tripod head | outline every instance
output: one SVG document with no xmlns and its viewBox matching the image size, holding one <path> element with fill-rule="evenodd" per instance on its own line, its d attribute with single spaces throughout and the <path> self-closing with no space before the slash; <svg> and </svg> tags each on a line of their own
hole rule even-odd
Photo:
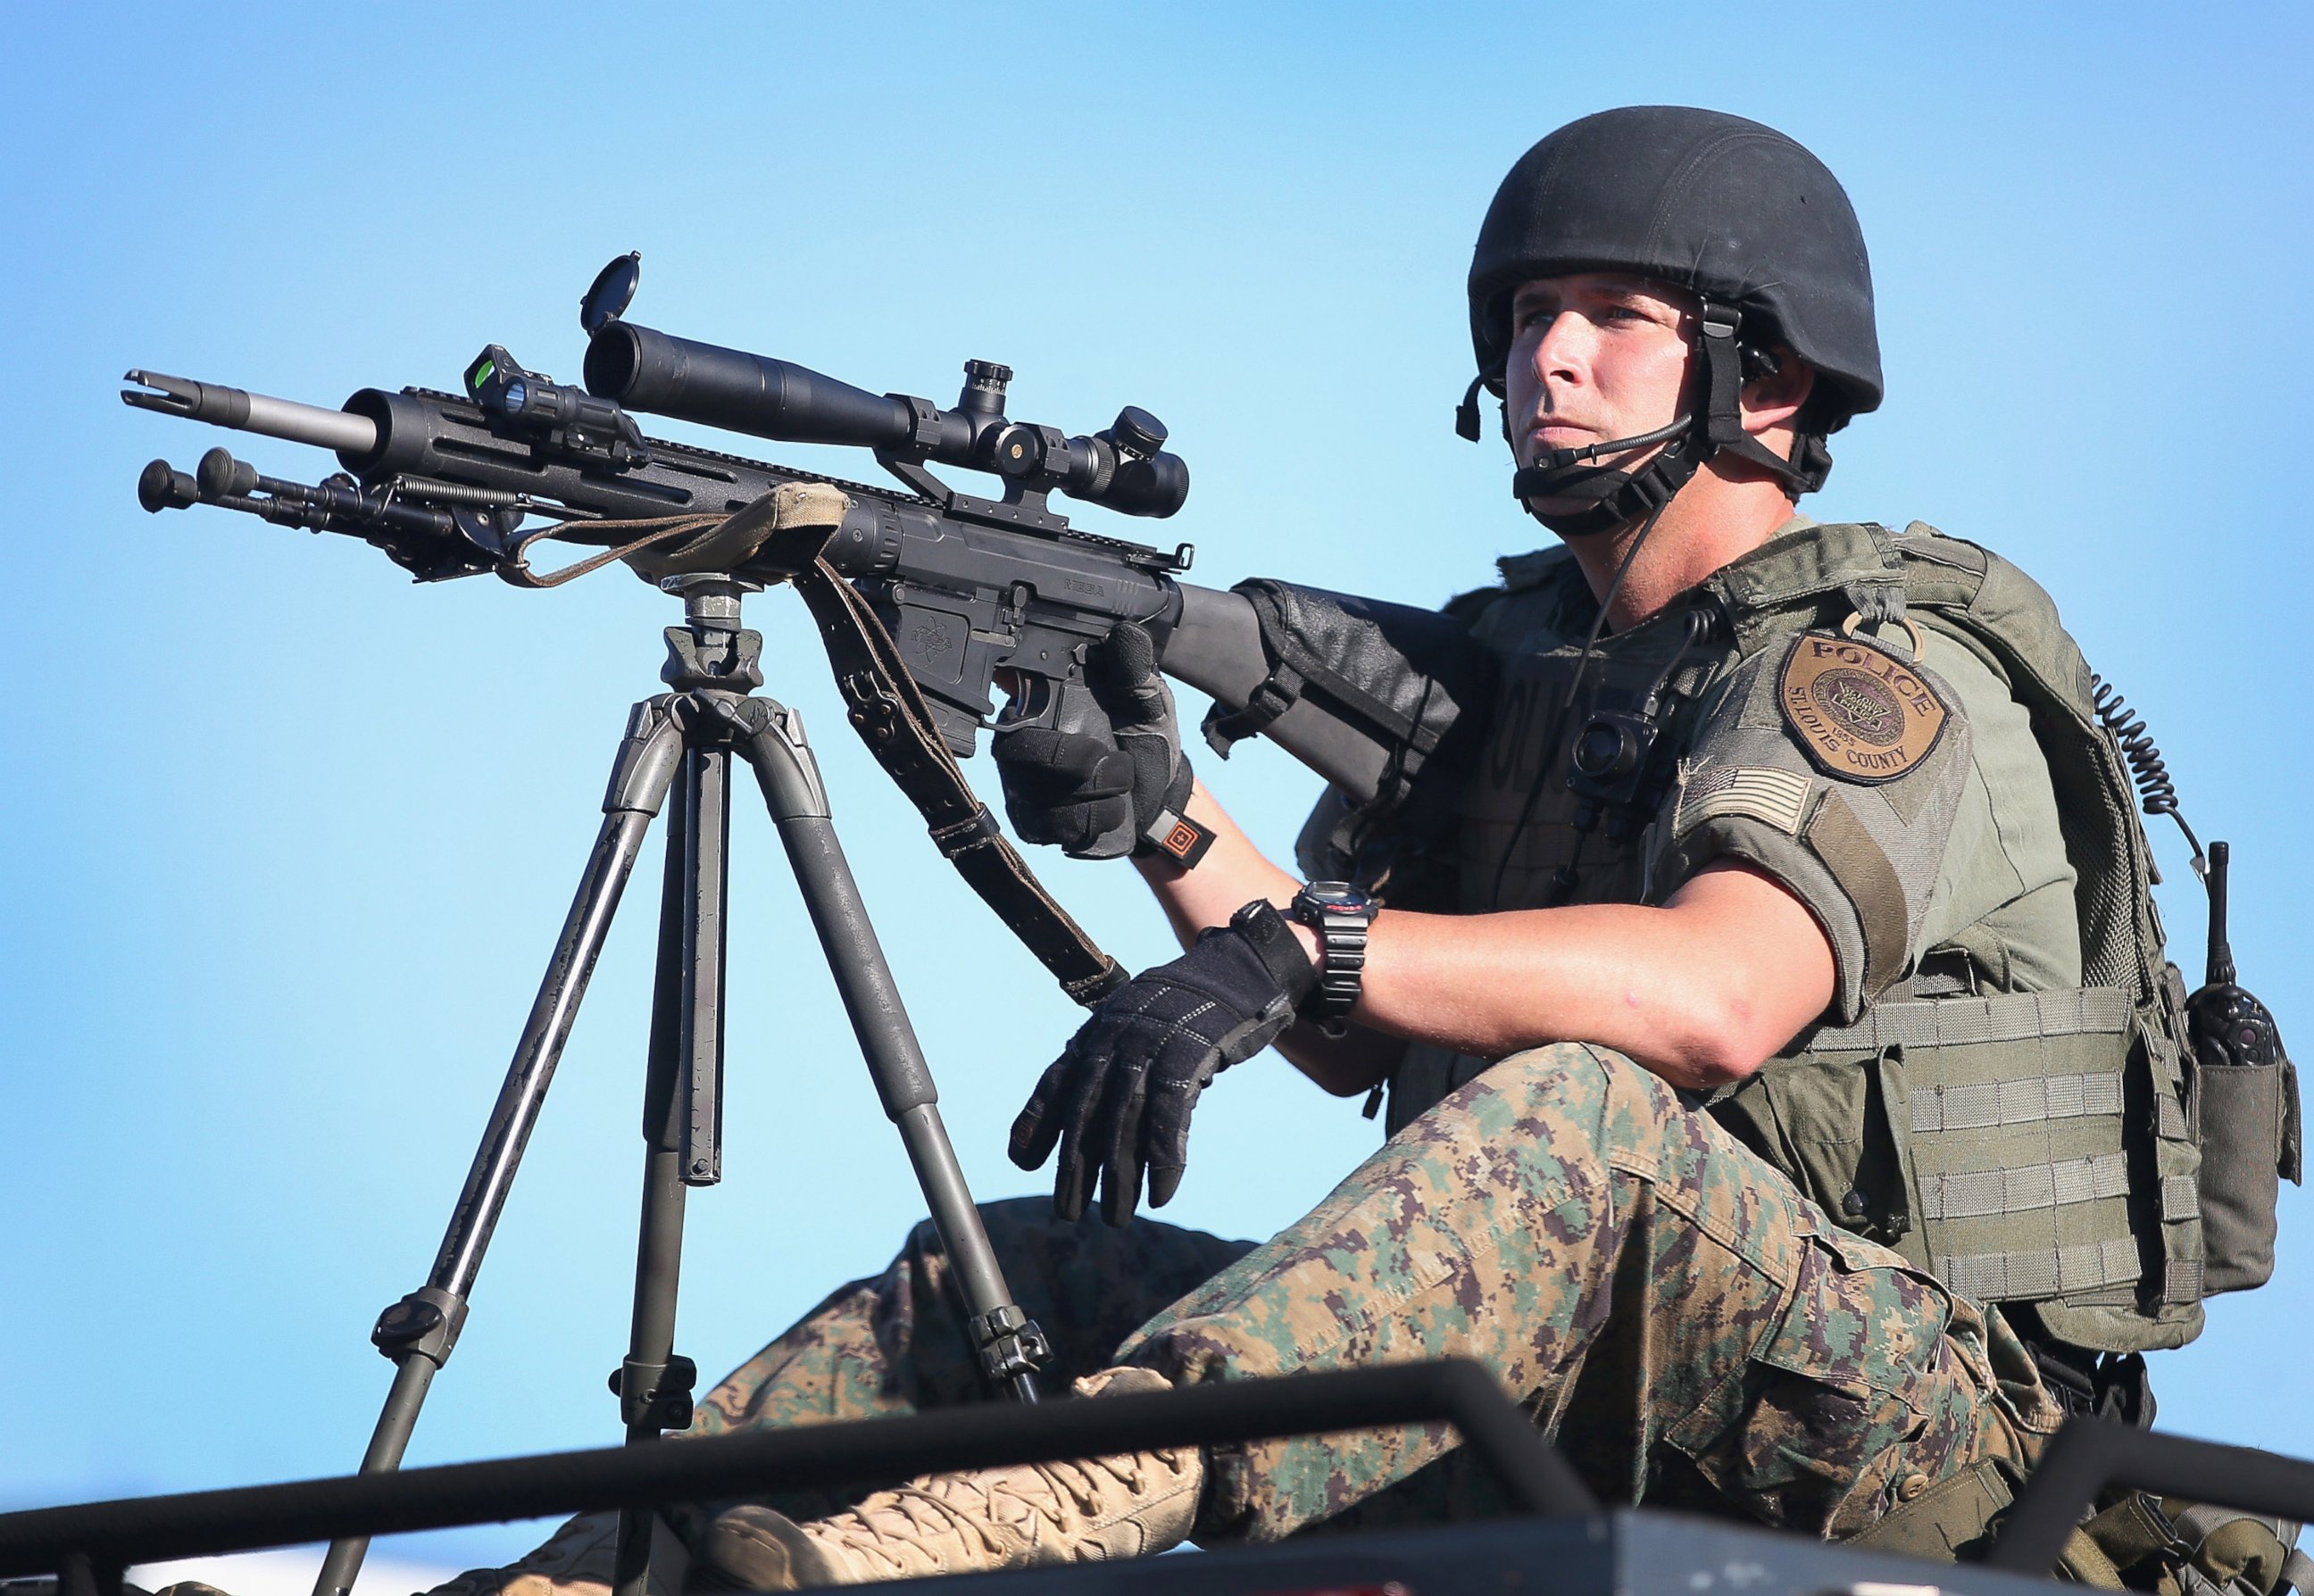
<svg viewBox="0 0 2314 1596">
<path fill-rule="evenodd" d="M 678 691 L 718 690 L 746 693 L 765 684 L 760 665 L 761 636 L 740 626 L 741 601 L 746 595 L 763 590 L 760 583 L 739 580 L 723 573 L 692 573 L 665 578 L 658 584 L 662 590 L 684 601 L 685 624 L 665 630 L 670 656 L 661 679 Z"/>
</svg>

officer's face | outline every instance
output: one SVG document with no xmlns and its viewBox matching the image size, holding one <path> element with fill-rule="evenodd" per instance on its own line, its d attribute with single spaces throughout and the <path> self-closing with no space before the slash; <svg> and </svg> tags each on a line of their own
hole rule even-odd
<svg viewBox="0 0 2314 1596">
<path fill-rule="evenodd" d="M 1673 291 L 1621 274 L 1586 273 L 1536 279 L 1517 288 L 1511 304 L 1513 343 L 1506 371 L 1506 411 L 1518 464 L 1530 465 L 1550 452 L 1643 434 L 1665 427 L 1678 416 L 1686 380 L 1692 333 L 1692 304 Z M 1630 470 L 1655 451 L 1649 448 L 1602 458 L 1597 463 Z"/>
</svg>

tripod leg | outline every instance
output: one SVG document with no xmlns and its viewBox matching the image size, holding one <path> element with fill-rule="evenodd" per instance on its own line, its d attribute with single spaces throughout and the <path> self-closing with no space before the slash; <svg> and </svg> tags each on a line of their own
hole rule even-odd
<svg viewBox="0 0 2314 1596">
<path fill-rule="evenodd" d="M 363 1473 L 390 1471 L 399 1466 L 435 1371 L 447 1361 L 466 1316 L 467 1301 L 648 825 L 664 800 L 683 741 L 662 701 L 651 700 L 634 707 L 604 803 L 605 817 L 426 1285 L 388 1308 L 377 1322 L 372 1339 L 397 1365 L 395 1378 L 361 1465 Z M 333 1541 L 315 1581 L 314 1596 L 347 1596 L 367 1552 L 367 1537 Z"/>
<path fill-rule="evenodd" d="M 630 1444 L 658 1440 L 665 1431 L 689 1428 L 696 1364 L 674 1354 L 686 1186 L 711 1184 L 720 1177 L 724 947 L 722 930 L 728 902 L 729 752 L 721 746 L 693 746 L 687 753 L 668 830 L 643 1125 L 647 1153 L 629 1353 L 614 1380 Z M 613 1578 L 617 1596 L 646 1596 L 655 1514 L 646 1506 L 622 1511 Z"/>
<path fill-rule="evenodd" d="M 720 1182 L 724 1049 L 723 1027 L 726 974 L 725 927 L 729 893 L 729 750 L 711 744 L 691 750 L 685 765 L 686 823 L 682 836 L 685 856 L 684 909 L 678 1065 L 685 1078 L 682 1178 L 687 1186 L 709 1186 Z"/>
<path fill-rule="evenodd" d="M 830 820 L 826 797 L 797 714 L 770 701 L 754 697 L 740 706 L 753 736 L 743 745 L 776 824 L 888 1117 L 897 1127 L 967 1303 L 984 1372 L 993 1384 L 1030 1403 L 1037 1400 L 1036 1369 L 1049 1350 L 1040 1331 L 1014 1303 L 937 1108 L 938 1095 L 928 1065 Z"/>
</svg>

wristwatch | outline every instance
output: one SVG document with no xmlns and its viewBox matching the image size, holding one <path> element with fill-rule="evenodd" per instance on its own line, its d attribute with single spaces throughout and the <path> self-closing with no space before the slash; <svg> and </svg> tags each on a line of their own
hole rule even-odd
<svg viewBox="0 0 2314 1596">
<path fill-rule="evenodd" d="M 1378 907 L 1373 899 L 1346 881 L 1311 882 L 1303 887 L 1288 907 L 1291 917 L 1317 931 L 1321 955 L 1318 987 L 1302 1010 L 1303 1018 L 1321 1023 L 1343 1020 L 1355 1006 L 1360 995 L 1369 927 Z"/>
</svg>

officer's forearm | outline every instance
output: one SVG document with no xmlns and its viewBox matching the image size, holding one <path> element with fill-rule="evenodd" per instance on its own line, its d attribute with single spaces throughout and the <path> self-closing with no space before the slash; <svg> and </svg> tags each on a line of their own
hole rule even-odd
<svg viewBox="0 0 2314 1596">
<path fill-rule="evenodd" d="M 1161 858 L 1140 861 L 1141 870 L 1185 948 L 1206 928 L 1223 924 L 1243 904 L 1263 896 L 1283 909 L 1299 890 L 1300 882 L 1265 858 L 1199 782 L 1188 804 L 1189 816 L 1213 831 L 1215 840 L 1195 870 L 1183 871 Z M 1307 1024 L 1294 1027 L 1277 1041 L 1276 1049 L 1321 1089 L 1341 1097 L 1363 1092 L 1387 1076 L 1406 1048 L 1403 1037 L 1382 1036 L 1354 1025 L 1343 1037 L 1331 1038 Z M 1314 934 L 1297 927 L 1305 943 L 1315 953 Z"/>
<path fill-rule="evenodd" d="M 1553 1041 L 1585 1041 L 1621 1051 L 1677 1085 L 1706 1087 L 1745 1077 L 1823 1011 L 1833 997 L 1834 965 L 1823 931 L 1803 904 L 1766 876 L 1732 863 L 1703 870 L 1662 906 L 1595 905 L 1476 915 L 1432 915 L 1385 909 L 1372 928 L 1356 1025 L 1388 1038 L 1432 1042 L 1479 1057 L 1497 1057 Z M 1285 907 L 1300 887 L 1297 879 L 1265 858 L 1199 783 L 1188 812 L 1215 833 L 1212 848 L 1193 871 L 1160 860 L 1142 861 L 1142 872 L 1185 945 L 1258 896 Z M 1301 1026 L 1280 1050 L 1325 1090 L 1352 1094 L 1382 1077 L 1402 1051 L 1356 1032 L 1337 1043 Z M 1316 957 L 1315 932 L 1296 924 L 1295 932 Z"/>
<path fill-rule="evenodd" d="M 1161 856 L 1135 861 L 1185 948 L 1200 930 L 1226 923 L 1239 907 L 1265 896 L 1283 911 L 1299 890 L 1299 881 L 1264 857 L 1198 780 L 1188 806 L 1188 816 L 1213 831 L 1214 840 L 1195 869 L 1182 870 Z"/>
<path fill-rule="evenodd" d="M 1339 1098 L 1363 1094 L 1389 1078 L 1406 1054 L 1408 1040 L 1352 1024 L 1338 1037 L 1327 1035 L 1315 1025 L 1303 1021 L 1279 1036 L 1274 1046 L 1320 1088 Z"/>
<path fill-rule="evenodd" d="M 1491 1058 L 1555 1041 L 1585 1041 L 1621 1051 L 1677 1085 L 1707 1087 L 1745 1077 L 1823 1011 L 1833 995 L 1834 967 L 1829 946 L 1809 911 L 1771 879 L 1743 866 L 1707 869 L 1662 907 L 1595 904 L 1463 917 L 1384 911 L 1372 927 L 1357 1020 L 1376 1030 Z"/>
</svg>

